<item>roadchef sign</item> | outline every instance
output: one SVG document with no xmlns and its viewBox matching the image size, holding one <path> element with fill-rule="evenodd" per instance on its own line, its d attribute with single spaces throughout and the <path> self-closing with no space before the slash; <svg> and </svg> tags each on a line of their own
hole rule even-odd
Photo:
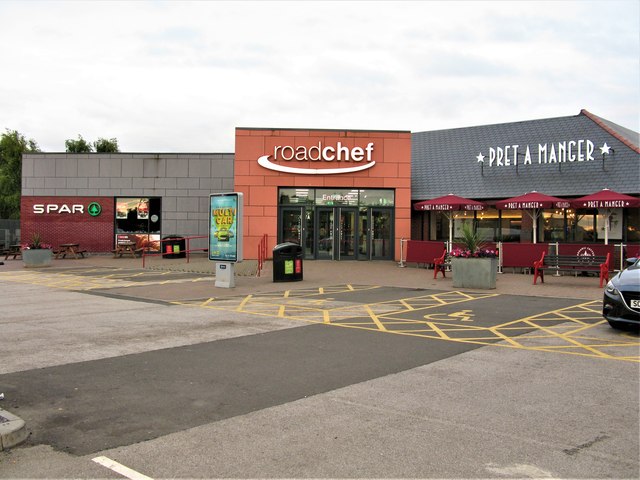
<svg viewBox="0 0 640 480">
<path fill-rule="evenodd" d="M 359 146 L 349 147 L 338 141 L 336 146 L 326 145 L 320 141 L 317 145 L 305 146 L 278 145 L 274 147 L 273 155 L 263 155 L 258 158 L 258 164 L 267 169 L 279 172 L 310 175 L 320 175 L 350 173 L 366 170 L 373 167 L 376 163 L 373 159 L 374 143 L 370 142 L 364 147 Z M 337 166 L 333 168 L 303 168 L 299 166 L 292 166 L 293 162 L 307 162 L 330 163 Z"/>
</svg>

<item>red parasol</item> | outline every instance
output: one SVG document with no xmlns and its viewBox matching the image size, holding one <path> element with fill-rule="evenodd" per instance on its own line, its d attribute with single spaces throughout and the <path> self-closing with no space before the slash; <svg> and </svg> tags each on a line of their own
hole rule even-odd
<svg viewBox="0 0 640 480">
<path fill-rule="evenodd" d="M 605 188 L 602 190 L 593 194 L 581 197 L 576 199 L 571 202 L 574 208 L 628 208 L 640 206 L 640 198 L 634 197 L 616 192 Z"/>
<path fill-rule="evenodd" d="M 604 225 L 605 237 L 605 245 L 608 245 L 608 240 L 609 218 L 611 215 L 610 209 L 615 208 L 631 208 L 640 206 L 640 198 L 634 197 L 616 192 L 605 188 L 598 192 L 585 196 L 576 199 L 571 202 L 574 208 L 592 208 L 603 209 L 606 220 Z"/>
<path fill-rule="evenodd" d="M 449 251 L 451 251 L 453 243 L 453 219 L 451 214 L 445 212 L 465 210 L 470 211 L 477 211 L 482 210 L 487 207 L 485 203 L 457 196 L 452 194 L 451 194 L 429 200 L 427 200 L 414 204 L 414 209 L 424 211 L 424 210 L 433 211 L 442 211 L 448 217 L 449 223 Z"/>
<path fill-rule="evenodd" d="M 496 203 L 496 207 L 499 209 L 538 209 L 561 208 L 569 208 L 571 205 L 570 201 L 556 197 L 543 194 L 536 191 L 533 191 L 526 194 L 519 196 L 506 199 Z"/>
<path fill-rule="evenodd" d="M 501 210 L 510 209 L 525 210 L 531 217 L 533 221 L 533 244 L 537 243 L 537 223 L 542 209 L 555 208 L 569 208 L 571 205 L 570 201 L 540 193 L 536 191 L 533 191 L 523 195 L 506 199 L 496 203 L 496 207 Z"/>
<path fill-rule="evenodd" d="M 472 211 L 477 210 L 482 210 L 487 206 L 482 202 L 481 202 L 457 196 L 453 194 L 449 194 L 437 198 L 420 202 L 414 204 L 414 209 L 419 210 L 453 211 L 456 210 L 468 210 Z"/>
</svg>

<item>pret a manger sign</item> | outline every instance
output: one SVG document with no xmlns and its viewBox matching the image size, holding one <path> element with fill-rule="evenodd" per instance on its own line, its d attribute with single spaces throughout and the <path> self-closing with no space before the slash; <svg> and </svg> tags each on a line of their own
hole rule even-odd
<svg viewBox="0 0 640 480">
<path fill-rule="evenodd" d="M 370 142 L 364 147 L 359 146 L 349 147 L 338 141 L 336 145 L 326 145 L 321 140 L 317 145 L 305 146 L 278 145 L 274 147 L 273 154 L 260 156 L 257 163 L 267 169 L 287 173 L 311 175 L 320 175 L 350 173 L 366 170 L 373 167 L 376 163 L 373 159 L 374 143 Z M 308 162 L 313 165 L 330 164 L 335 167 L 326 168 L 303 167 L 301 162 Z"/>
</svg>

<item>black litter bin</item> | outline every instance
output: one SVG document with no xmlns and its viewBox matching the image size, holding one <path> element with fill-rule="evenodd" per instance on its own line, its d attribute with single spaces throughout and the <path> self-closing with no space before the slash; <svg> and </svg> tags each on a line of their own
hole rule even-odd
<svg viewBox="0 0 640 480">
<path fill-rule="evenodd" d="M 303 258 L 302 247 L 298 244 L 289 242 L 276 245 L 273 250 L 273 282 L 300 281 L 303 279 Z"/>
<path fill-rule="evenodd" d="M 163 258 L 185 258 L 186 254 L 185 239 L 180 236 L 172 235 L 174 236 L 166 236 L 163 238 L 162 245 Z"/>
</svg>

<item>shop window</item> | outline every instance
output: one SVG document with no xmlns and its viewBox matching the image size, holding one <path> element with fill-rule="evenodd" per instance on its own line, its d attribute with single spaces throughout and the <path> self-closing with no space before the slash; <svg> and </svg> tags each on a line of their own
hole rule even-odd
<svg viewBox="0 0 640 480">
<path fill-rule="evenodd" d="M 569 226 L 572 233 L 570 241 L 577 242 L 588 242 L 590 243 L 596 241 L 597 237 L 596 230 L 596 219 L 597 211 L 592 209 L 579 209 L 575 211 L 575 221 Z"/>
<path fill-rule="evenodd" d="M 293 205 L 308 204 L 313 205 L 315 200 L 314 198 L 315 190 L 311 188 L 281 188 L 279 191 L 279 205 Z"/>
<path fill-rule="evenodd" d="M 561 242 L 567 240 L 565 233 L 565 214 L 564 210 L 545 210 L 542 215 L 543 221 L 543 240 L 546 242 Z M 575 214 L 573 210 L 567 210 L 567 221 L 574 222 L 575 220 Z"/>
<path fill-rule="evenodd" d="M 520 210 L 504 210 L 501 212 L 500 225 L 500 231 L 501 241 L 506 242 L 521 242 L 521 235 L 523 212 Z"/>
<path fill-rule="evenodd" d="M 499 217 L 499 213 L 497 209 L 491 208 L 477 212 L 477 231 L 480 236 L 480 239 L 485 242 L 495 242 L 499 240 L 500 222 Z"/>
<path fill-rule="evenodd" d="M 640 243 L 640 208 L 629 208 L 625 209 L 626 217 L 626 242 L 631 243 Z"/>
<path fill-rule="evenodd" d="M 158 197 L 117 197 L 115 202 L 116 206 L 115 217 L 116 243 L 123 241 L 132 241 L 136 243 L 136 249 L 141 248 L 154 251 L 159 251 L 160 247 L 161 225 L 161 199 Z"/>
</svg>

